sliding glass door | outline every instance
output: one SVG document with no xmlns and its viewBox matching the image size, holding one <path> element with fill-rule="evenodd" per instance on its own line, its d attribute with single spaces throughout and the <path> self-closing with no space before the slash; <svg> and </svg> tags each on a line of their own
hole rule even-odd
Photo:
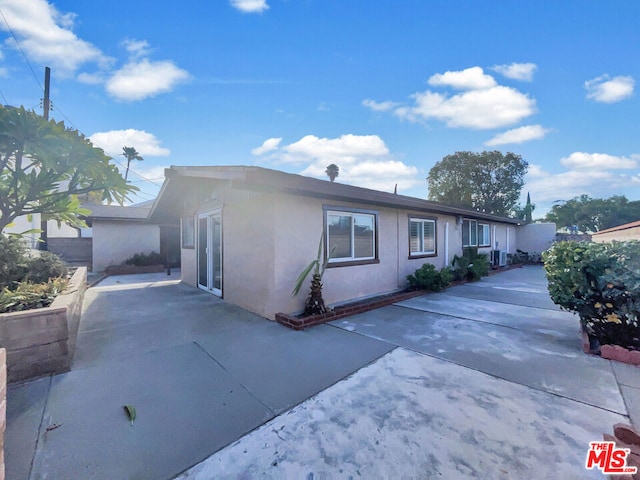
<svg viewBox="0 0 640 480">
<path fill-rule="evenodd" d="M 198 286 L 202 289 L 220 296 L 222 295 L 222 236 L 221 211 L 215 211 L 198 215 Z"/>
</svg>

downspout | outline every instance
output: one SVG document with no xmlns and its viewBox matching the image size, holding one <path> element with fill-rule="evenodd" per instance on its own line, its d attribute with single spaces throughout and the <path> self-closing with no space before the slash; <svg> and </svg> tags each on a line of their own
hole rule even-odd
<svg viewBox="0 0 640 480">
<path fill-rule="evenodd" d="M 397 287 L 400 288 L 404 287 L 404 285 L 401 285 L 400 274 L 400 256 L 399 233 L 399 212 L 400 211 L 396 210 L 396 221 L 397 219 L 396 234 L 397 238 L 396 239 L 396 247 L 397 253 L 396 251 L 397 277 Z"/>
<path fill-rule="evenodd" d="M 510 227 L 507 227 L 506 232 L 506 250 L 507 254 L 509 254 L 510 244 L 510 238 L 509 234 L 510 230 Z"/>
<path fill-rule="evenodd" d="M 445 222 L 444 239 L 444 267 L 448 266 L 449 262 L 449 221 Z"/>
</svg>

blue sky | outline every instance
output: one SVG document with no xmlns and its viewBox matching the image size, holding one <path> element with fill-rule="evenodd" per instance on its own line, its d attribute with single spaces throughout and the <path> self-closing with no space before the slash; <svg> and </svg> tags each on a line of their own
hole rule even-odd
<svg viewBox="0 0 640 480">
<path fill-rule="evenodd" d="M 134 146 L 146 160 L 133 165 L 130 177 L 142 191 L 134 201 L 148 200 L 157 194 L 165 167 L 172 165 L 256 165 L 323 178 L 326 165 L 334 162 L 341 168 L 338 181 L 389 191 L 426 198 L 428 170 L 446 155 L 462 150 L 479 151 L 495 149 L 522 155 L 530 164 L 522 199 L 529 190 L 538 215 L 544 214 L 554 202 L 585 193 L 599 198 L 621 193 L 633 200 L 640 200 L 640 132 L 638 90 L 640 78 L 640 4 L 636 1 L 448 1 L 278 0 L 90 1 L 0 0 L 0 98 L 2 103 L 40 110 L 45 65 L 52 68 L 52 117 L 76 127 L 122 164 L 122 146 Z"/>
</svg>

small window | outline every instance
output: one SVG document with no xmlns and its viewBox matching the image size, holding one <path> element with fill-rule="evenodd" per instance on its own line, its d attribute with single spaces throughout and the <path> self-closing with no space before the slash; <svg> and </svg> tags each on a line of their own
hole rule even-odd
<svg viewBox="0 0 640 480">
<path fill-rule="evenodd" d="M 409 218 L 409 252 L 410 256 L 436 255 L 436 221 L 432 219 Z"/>
<path fill-rule="evenodd" d="M 377 255 L 376 236 L 377 214 L 355 211 L 342 211 L 326 210 L 327 248 L 329 263 L 354 262 L 375 260 Z"/>
<path fill-rule="evenodd" d="M 185 217 L 181 219 L 181 230 L 182 248 L 195 248 L 195 226 L 194 217 Z"/>
<path fill-rule="evenodd" d="M 478 247 L 486 247 L 491 246 L 490 233 L 490 226 L 487 224 L 478 223 Z"/>
<path fill-rule="evenodd" d="M 462 233 L 463 247 L 474 247 L 478 246 L 478 225 L 476 220 L 463 219 L 463 229 Z"/>
</svg>

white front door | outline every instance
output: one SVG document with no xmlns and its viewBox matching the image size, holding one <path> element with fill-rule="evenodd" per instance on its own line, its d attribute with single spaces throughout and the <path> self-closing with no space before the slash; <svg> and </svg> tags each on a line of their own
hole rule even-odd
<svg viewBox="0 0 640 480">
<path fill-rule="evenodd" d="M 221 211 L 216 211 L 198 215 L 198 245 L 197 249 L 198 281 L 198 287 L 219 296 L 222 296 L 222 234 Z"/>
</svg>

